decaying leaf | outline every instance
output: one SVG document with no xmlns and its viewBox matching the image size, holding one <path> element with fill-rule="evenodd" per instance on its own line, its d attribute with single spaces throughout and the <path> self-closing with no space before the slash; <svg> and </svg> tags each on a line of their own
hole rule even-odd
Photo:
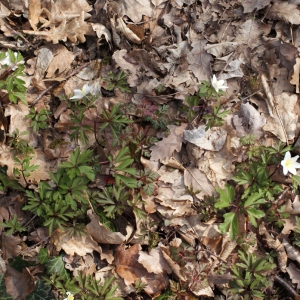
<svg viewBox="0 0 300 300">
<path fill-rule="evenodd" d="M 291 79 L 290 82 L 291 84 L 296 85 L 296 93 L 299 93 L 299 87 L 300 81 L 299 77 L 300 71 L 300 59 L 298 56 L 296 59 L 296 64 L 294 66 L 294 74 L 293 74 Z"/>
<path fill-rule="evenodd" d="M 124 245 L 118 246 L 115 256 L 115 261 L 116 271 L 118 275 L 122 277 L 127 285 L 133 284 L 138 278 L 148 285 L 144 288 L 145 292 L 151 295 L 155 294 L 164 289 L 168 286 L 168 277 L 163 273 L 156 274 L 150 273 L 145 269 L 143 265 L 138 262 L 139 253 L 141 249 L 141 246 L 136 244 L 127 249 L 126 250 Z"/>
<path fill-rule="evenodd" d="M 292 281 L 292 283 L 297 284 L 297 289 L 299 289 L 300 287 L 300 271 L 296 266 L 294 263 L 290 263 L 287 268 L 287 272 L 289 275 Z"/>
<path fill-rule="evenodd" d="M 264 235 L 265 237 L 266 242 L 269 247 L 277 252 L 277 259 L 279 267 L 282 272 L 286 272 L 287 258 L 288 258 L 287 254 L 285 250 L 285 246 L 277 239 L 275 239 L 270 235 L 265 226 L 263 222 L 259 225 L 259 233 L 260 235 Z"/>
<path fill-rule="evenodd" d="M 8 264 L 6 264 L 7 271 L 5 275 L 5 282 L 6 292 L 14 298 L 12 299 L 25 299 L 29 294 L 33 292 L 35 287 L 34 280 L 33 276 L 30 273 L 27 268 L 23 268 L 22 272 L 19 272 Z"/>
<path fill-rule="evenodd" d="M 87 214 L 89 217 L 91 221 L 86 227 L 88 232 L 95 241 L 100 244 L 102 243 L 105 244 L 119 244 L 123 243 L 126 239 L 126 237 L 119 232 L 113 232 L 108 229 L 99 221 L 99 217 L 94 213 L 93 214 L 92 210 L 88 210 Z"/>
<path fill-rule="evenodd" d="M 169 125 L 168 126 L 170 133 L 167 137 L 164 138 L 153 146 L 151 148 L 152 153 L 151 154 L 151 160 L 157 161 L 160 160 L 171 157 L 174 151 L 180 152 L 181 148 L 183 139 L 183 132 L 187 125 L 188 124 L 182 123 L 181 126 Z M 165 146 L 167 143 L 168 147 Z"/>
<path fill-rule="evenodd" d="M 197 128 L 195 128 L 192 130 L 184 130 L 184 136 L 185 140 L 192 143 L 205 150 L 218 151 L 222 148 L 226 140 L 227 134 L 227 132 L 223 129 L 219 127 L 215 127 L 208 130 L 205 130 L 206 125 L 202 125 Z"/>
<path fill-rule="evenodd" d="M 300 251 L 299 251 L 294 247 L 290 244 L 286 238 L 283 238 L 282 244 L 283 244 L 286 250 L 286 251 L 288 258 L 289 258 L 300 263 Z"/>
</svg>

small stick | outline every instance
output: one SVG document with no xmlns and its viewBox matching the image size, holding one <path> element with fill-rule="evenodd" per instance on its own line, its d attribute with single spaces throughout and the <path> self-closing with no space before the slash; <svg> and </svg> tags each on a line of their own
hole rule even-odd
<svg viewBox="0 0 300 300">
<path fill-rule="evenodd" d="M 293 298 L 294 299 L 298 300 L 300 299 L 300 295 L 284 280 L 280 277 L 279 276 L 275 276 L 274 278 L 274 282 L 275 281 L 281 285 L 287 292 L 289 292 Z"/>
</svg>

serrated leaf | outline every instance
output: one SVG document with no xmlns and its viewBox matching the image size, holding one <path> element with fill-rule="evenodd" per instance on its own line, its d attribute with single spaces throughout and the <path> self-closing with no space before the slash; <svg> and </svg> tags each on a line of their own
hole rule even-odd
<svg viewBox="0 0 300 300">
<path fill-rule="evenodd" d="M 219 230 L 220 230 L 222 234 L 224 234 L 228 231 L 229 231 L 229 235 L 232 241 L 233 240 L 234 240 L 238 233 L 238 221 L 237 214 L 233 212 L 230 212 L 223 215 L 224 219 L 224 221 L 223 223 L 219 225 Z"/>
<path fill-rule="evenodd" d="M 257 192 L 259 193 L 254 193 L 249 197 L 248 198 L 245 202 L 244 205 L 245 208 L 251 206 L 264 203 L 267 201 L 263 198 L 262 198 L 264 194 L 264 192 Z"/>
<path fill-rule="evenodd" d="M 215 202 L 215 207 L 221 209 L 230 206 L 232 202 L 234 199 L 235 192 L 233 187 L 231 185 L 227 184 L 225 186 L 225 190 L 218 188 L 216 188 L 216 191 L 220 194 L 220 198 L 218 202 L 216 204 Z"/>
<path fill-rule="evenodd" d="M 248 210 L 247 208 L 247 213 L 248 213 L 251 224 L 255 227 L 257 227 L 257 224 L 256 219 L 259 219 L 265 216 L 265 213 L 263 211 L 253 208 L 249 208 Z"/>
</svg>

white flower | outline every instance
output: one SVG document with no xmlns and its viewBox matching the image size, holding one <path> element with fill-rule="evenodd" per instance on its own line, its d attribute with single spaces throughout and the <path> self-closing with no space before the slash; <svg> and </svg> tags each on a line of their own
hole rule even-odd
<svg viewBox="0 0 300 300">
<path fill-rule="evenodd" d="M 74 300 L 74 295 L 70 292 L 66 292 L 67 298 L 62 299 L 64 300 Z"/>
<path fill-rule="evenodd" d="M 218 94 L 219 90 L 222 90 L 223 91 L 228 88 L 225 84 L 225 80 L 219 80 L 219 82 L 214 74 L 212 79 L 211 77 L 211 82 L 213 87 Z"/>
<path fill-rule="evenodd" d="M 287 151 L 284 158 L 281 162 L 281 164 L 283 167 L 283 172 L 285 176 L 288 172 L 289 172 L 295 175 L 297 174 L 296 168 L 300 168 L 300 163 L 296 162 L 299 157 L 299 155 L 295 156 L 296 157 L 291 157 L 291 153 L 288 151 Z"/>
<path fill-rule="evenodd" d="M 10 59 L 8 52 L 5 53 L 6 57 L 1 60 L 0 61 L 0 65 L 5 65 L 9 67 L 11 67 L 12 70 L 16 70 L 17 69 L 17 65 L 20 64 L 24 63 L 24 61 L 23 60 L 16 63 L 13 63 Z M 15 52 L 14 53 L 15 58 L 17 58 L 18 54 L 19 53 Z"/>
<path fill-rule="evenodd" d="M 83 89 L 75 89 L 74 92 L 74 96 L 69 99 L 81 99 L 87 95 L 87 94 L 91 93 L 92 89 L 92 87 L 87 84 L 86 84 L 81 88 Z"/>
</svg>

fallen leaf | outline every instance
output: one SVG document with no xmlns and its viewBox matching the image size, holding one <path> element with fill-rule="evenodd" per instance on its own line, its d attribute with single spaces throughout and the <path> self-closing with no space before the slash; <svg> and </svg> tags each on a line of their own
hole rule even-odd
<svg viewBox="0 0 300 300">
<path fill-rule="evenodd" d="M 164 138 L 149 149 L 152 151 L 151 156 L 151 160 L 158 161 L 158 160 L 162 160 L 166 158 L 170 158 L 175 150 L 176 150 L 178 153 L 181 149 L 183 138 L 183 132 L 187 125 L 186 123 L 182 123 L 181 126 L 169 125 L 168 126 L 170 133 L 167 137 Z M 165 146 L 168 145 L 168 147 Z"/>
<path fill-rule="evenodd" d="M 28 268 L 23 268 L 22 273 L 16 270 L 7 263 L 6 265 L 7 271 L 4 280 L 5 280 L 6 292 L 13 297 L 13 299 L 19 300 L 24 299 L 26 299 L 27 296 L 34 291 L 35 287 L 34 279 L 33 277 L 27 269 Z"/>
<path fill-rule="evenodd" d="M 202 125 L 197 128 L 195 128 L 192 130 L 184 130 L 184 139 L 189 142 L 194 144 L 203 149 L 208 150 L 214 151 L 218 151 L 222 148 L 225 143 L 227 135 L 227 132 L 223 129 L 219 127 L 214 127 L 210 129 L 206 130 L 205 131 L 206 125 Z"/>
<path fill-rule="evenodd" d="M 91 221 L 86 227 L 88 232 L 97 243 L 102 244 L 119 244 L 123 243 L 126 239 L 126 237 L 119 232 L 113 232 L 108 229 L 99 221 L 99 217 L 90 210 L 88 210 L 87 214 L 89 217 Z"/>
<path fill-rule="evenodd" d="M 185 169 L 184 174 L 184 182 L 185 186 L 190 187 L 188 188 L 192 187 L 194 192 L 199 191 L 196 195 L 199 200 L 203 199 L 205 195 L 212 196 L 212 195 L 216 195 L 216 192 L 210 181 L 208 180 L 206 175 L 198 169 L 196 168 L 192 168 L 194 169 Z"/>
<path fill-rule="evenodd" d="M 294 74 L 293 74 L 291 79 L 290 82 L 291 84 L 296 85 L 296 93 L 299 93 L 299 81 L 300 65 L 300 59 L 298 56 L 296 59 L 296 64 L 294 66 Z"/>
</svg>

